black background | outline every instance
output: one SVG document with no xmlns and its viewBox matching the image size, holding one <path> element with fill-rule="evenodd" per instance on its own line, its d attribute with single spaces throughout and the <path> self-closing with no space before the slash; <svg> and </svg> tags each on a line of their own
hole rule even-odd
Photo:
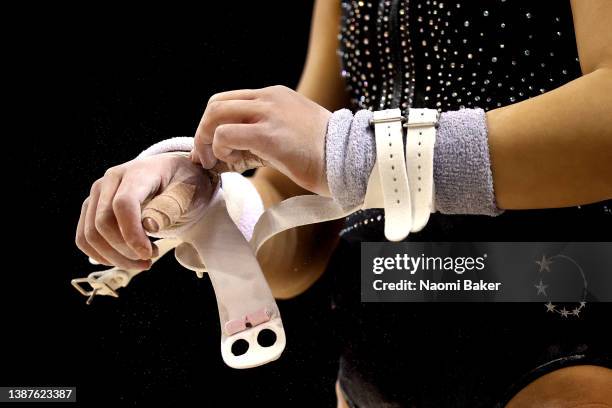
<svg viewBox="0 0 612 408">
<path fill-rule="evenodd" d="M 2 313 L 4 350 L 0 370 L 1 385 L 54 385 L 77 386 L 77 400 L 84 405 L 106 402 L 145 406 L 171 402 L 189 406 L 233 406 L 241 403 L 300 406 L 332 406 L 335 402 L 333 387 L 337 369 L 337 354 L 327 313 L 330 306 L 328 284 L 323 279 L 304 295 L 291 300 L 279 302 L 289 342 L 281 360 L 252 370 L 235 370 L 225 366 L 220 357 L 218 313 L 209 279 L 199 280 L 168 256 L 120 291 L 120 298 L 97 297 L 91 306 L 70 285 L 70 280 L 96 270 L 75 247 L 74 235 L 81 204 L 93 183 L 109 167 L 131 159 L 150 144 L 172 136 L 193 135 L 208 98 L 217 91 L 282 84 L 295 88 L 301 71 L 307 47 L 312 1 L 285 3 L 218 2 L 195 10 L 111 10 L 100 7 L 39 10 L 28 26 L 35 39 L 18 49 L 25 64 L 22 93 L 28 100 L 28 120 L 21 123 L 14 143 L 21 148 L 8 156 L 20 176 L 14 186 L 30 216 L 7 217 L 20 226 L 12 232 L 13 244 L 4 258 L 18 260 L 18 266 L 6 265 Z"/>
</svg>

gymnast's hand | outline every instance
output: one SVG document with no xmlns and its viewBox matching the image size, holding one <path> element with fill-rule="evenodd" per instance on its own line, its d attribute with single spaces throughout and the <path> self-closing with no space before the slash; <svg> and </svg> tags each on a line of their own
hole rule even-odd
<svg viewBox="0 0 612 408">
<path fill-rule="evenodd" d="M 210 98 L 195 135 L 195 146 L 192 155 L 192 160 L 207 169 L 212 168 L 219 160 L 230 163 L 235 163 L 240 161 L 244 152 L 248 150 L 290 178 L 297 184 L 308 190 L 321 195 L 330 195 L 325 174 L 325 160 L 324 156 L 326 128 L 331 112 L 285 86 L 274 86 L 261 89 L 229 91 L 217 94 Z"/>
<path fill-rule="evenodd" d="M 152 245 L 143 228 L 141 220 L 141 207 L 154 197 L 162 193 L 172 184 L 180 182 L 196 186 L 191 206 L 195 208 L 206 204 L 210 198 L 213 190 L 210 180 L 202 167 L 191 162 L 188 157 L 174 153 L 165 153 L 130 161 L 109 169 L 102 178 L 93 183 L 89 196 L 83 203 L 76 233 L 76 244 L 81 251 L 101 264 L 123 268 L 144 270 L 150 268 L 152 257 L 156 256 L 156 248 Z"/>
</svg>

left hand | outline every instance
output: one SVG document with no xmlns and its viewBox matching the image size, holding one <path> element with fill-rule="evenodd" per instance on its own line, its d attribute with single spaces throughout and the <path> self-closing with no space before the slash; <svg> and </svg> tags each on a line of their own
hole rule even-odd
<svg viewBox="0 0 612 408">
<path fill-rule="evenodd" d="M 327 125 L 331 112 L 296 92 L 284 86 L 273 86 L 261 89 L 229 91 L 217 94 L 210 98 L 195 135 L 194 151 L 191 156 L 193 161 L 208 169 L 212 168 L 218 160 L 230 163 L 240 161 L 244 151 L 250 151 L 287 176 L 298 185 L 317 194 L 330 196 L 326 178 L 325 141 Z"/>
</svg>

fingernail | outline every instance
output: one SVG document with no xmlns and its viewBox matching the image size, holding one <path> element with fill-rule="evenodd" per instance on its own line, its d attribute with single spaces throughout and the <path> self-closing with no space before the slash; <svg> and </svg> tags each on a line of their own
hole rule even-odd
<svg viewBox="0 0 612 408">
<path fill-rule="evenodd" d="M 153 218 L 149 217 L 145 217 L 142 221 L 143 226 L 145 230 L 146 231 L 150 233 L 155 233 L 159 231 L 159 226 L 157 222 Z"/>
<path fill-rule="evenodd" d="M 215 166 L 217 162 L 217 158 L 215 157 L 211 147 L 206 149 L 205 149 L 202 155 L 201 156 L 202 164 L 205 169 L 210 169 Z"/>
</svg>

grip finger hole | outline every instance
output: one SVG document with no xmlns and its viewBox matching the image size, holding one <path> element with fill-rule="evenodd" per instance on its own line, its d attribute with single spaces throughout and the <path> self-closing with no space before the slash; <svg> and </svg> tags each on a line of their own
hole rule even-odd
<svg viewBox="0 0 612 408">
<path fill-rule="evenodd" d="M 242 339 L 238 339 L 233 343 L 231 347 L 231 351 L 234 356 L 239 356 L 244 354 L 248 351 L 249 347 L 249 343 L 246 340 Z"/>
<path fill-rule="evenodd" d="M 265 347 L 269 347 L 275 344 L 277 337 L 275 332 L 267 328 L 260 331 L 257 337 L 257 341 L 260 346 Z"/>
</svg>

